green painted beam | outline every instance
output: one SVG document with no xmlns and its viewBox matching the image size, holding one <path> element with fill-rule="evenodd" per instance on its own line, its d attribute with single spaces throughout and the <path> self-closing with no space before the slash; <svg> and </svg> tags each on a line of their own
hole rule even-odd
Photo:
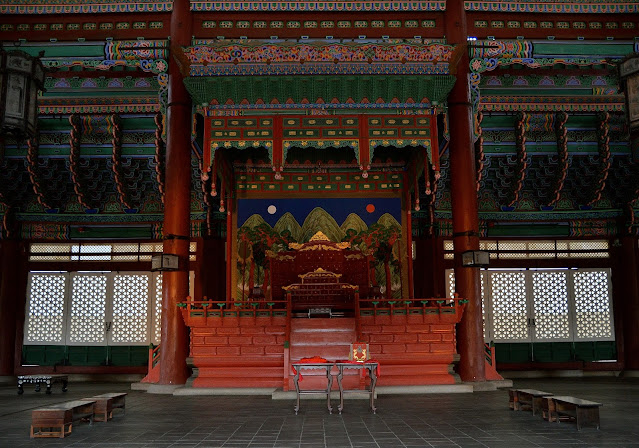
<svg viewBox="0 0 639 448">
<path fill-rule="evenodd" d="M 495 129 L 515 129 L 516 114 L 512 113 L 508 115 L 493 115 L 489 113 L 484 113 L 484 117 L 482 121 L 481 125 L 484 130 Z M 593 113 L 589 114 L 574 114 L 568 113 L 568 120 L 566 125 L 568 129 L 596 129 L 598 120 L 597 116 Z M 532 115 L 542 115 L 546 114 L 554 116 L 555 112 L 536 112 L 527 114 Z"/>
<path fill-rule="evenodd" d="M 534 42 L 533 47 L 534 58 L 543 57 L 551 55 L 580 56 L 589 56 L 601 58 L 608 57 L 622 57 L 634 53 L 634 44 L 630 41 L 625 42 L 597 43 L 588 42 L 584 41 L 580 42 L 562 42 L 548 41 L 547 43 L 543 42 Z"/>
<path fill-rule="evenodd" d="M 371 104 L 379 98 L 389 102 L 395 97 L 402 103 L 411 97 L 415 103 L 420 103 L 424 97 L 431 102 L 444 103 L 455 81 L 454 76 L 444 75 L 433 76 L 413 75 L 395 75 L 387 76 L 364 75 L 360 76 L 267 76 L 189 77 L 184 82 L 195 102 L 200 104 L 209 103 L 215 100 L 224 105 L 229 99 L 237 104 L 246 99 L 251 105 L 260 100 L 267 104 L 276 98 L 282 105 L 290 98 L 298 105 L 305 99 L 314 104 L 320 97 L 327 105 L 335 97 L 341 102 L 346 102 L 351 97 L 355 103 L 360 103 L 366 97 Z"/>
<path fill-rule="evenodd" d="M 152 238 L 152 234 L 151 225 L 139 226 L 96 226 L 89 225 L 85 226 L 71 226 L 69 234 L 69 239 L 148 239 Z"/>
<path fill-rule="evenodd" d="M 131 145 L 123 147 L 121 153 L 123 157 L 144 158 L 153 157 L 155 154 L 155 147 L 148 145 Z M 41 146 L 38 151 L 39 157 L 52 157 L 56 158 L 65 157 L 69 157 L 70 149 L 68 145 L 62 146 Z M 101 146 L 85 146 L 83 145 L 81 149 L 81 157 L 111 157 L 113 148 L 109 145 Z M 26 157 L 27 150 L 25 146 L 18 148 L 14 146 L 7 146 L 5 149 L 5 156 L 13 158 L 18 157 Z"/>
<path fill-rule="evenodd" d="M 38 56 L 40 52 L 44 51 L 44 58 L 58 58 L 81 57 L 85 58 L 88 57 L 106 59 L 104 47 L 104 43 L 99 44 L 95 43 L 87 44 L 79 42 L 71 45 L 57 45 L 53 44 L 45 45 L 26 45 L 15 48 L 33 56 Z M 8 47 L 7 50 L 11 50 L 14 48 Z"/>
<path fill-rule="evenodd" d="M 122 128 L 124 132 L 130 131 L 155 132 L 156 126 L 153 116 L 134 116 L 120 115 Z M 71 128 L 68 117 L 69 116 L 57 117 L 39 117 L 38 124 L 40 131 L 55 131 L 70 132 Z M 97 124 L 94 126 L 102 126 L 106 123 L 102 120 L 101 124 Z"/>
<path fill-rule="evenodd" d="M 570 227 L 567 223 L 561 224 L 549 224 L 537 223 L 533 224 L 527 223 L 525 224 L 496 224 L 488 227 L 487 232 L 487 237 L 511 237 L 540 236 L 555 237 L 559 236 L 566 237 L 570 236 Z"/>
<path fill-rule="evenodd" d="M 521 86 L 519 87 L 508 87 L 504 88 L 498 87 L 484 87 L 480 90 L 486 95 L 495 96 L 493 95 L 512 96 L 542 96 L 546 97 L 559 96 L 593 96 L 593 91 L 592 87 L 582 86 L 572 88 L 564 87 L 556 87 L 550 86 L 546 87 L 526 86 Z"/>
</svg>

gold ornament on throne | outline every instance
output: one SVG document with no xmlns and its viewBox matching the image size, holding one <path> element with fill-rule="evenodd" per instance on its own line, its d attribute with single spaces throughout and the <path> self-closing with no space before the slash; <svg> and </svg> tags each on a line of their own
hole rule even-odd
<svg viewBox="0 0 639 448">
<path fill-rule="evenodd" d="M 322 231 L 318 231 L 317 233 L 312 236 L 308 243 L 289 243 L 289 248 L 295 250 L 305 251 L 310 250 L 332 250 L 334 251 L 346 249 L 351 247 L 351 242 L 343 242 L 335 243 L 330 240 Z"/>
</svg>

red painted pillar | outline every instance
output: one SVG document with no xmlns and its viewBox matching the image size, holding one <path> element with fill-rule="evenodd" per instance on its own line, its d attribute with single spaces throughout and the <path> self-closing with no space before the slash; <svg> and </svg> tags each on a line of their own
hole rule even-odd
<svg viewBox="0 0 639 448">
<path fill-rule="evenodd" d="M 620 237 L 621 247 L 615 248 L 617 272 L 612 276 L 613 282 L 613 291 L 616 297 L 614 303 L 615 307 L 619 306 L 620 312 L 614 314 L 621 317 L 623 351 L 617 359 L 624 360 L 624 370 L 639 371 L 639 332 L 636 327 L 639 320 L 639 283 L 638 279 L 639 263 L 637 249 L 637 238 L 633 236 Z"/>
<path fill-rule="evenodd" d="M 1 242 L 0 257 L 1 268 L 0 287 L 0 376 L 12 376 L 14 372 L 14 361 L 16 349 L 20 344 L 16 344 L 16 332 L 17 316 L 23 314 L 18 312 L 18 306 L 24 306 L 25 291 L 21 287 L 23 259 L 19 242 L 14 240 L 5 240 Z"/>
<path fill-rule="evenodd" d="M 168 107 L 166 123 L 167 133 L 166 158 L 166 184 L 164 222 L 164 253 L 176 254 L 179 258 L 179 271 L 163 273 L 162 335 L 160 354 L 160 385 L 184 384 L 189 375 L 185 360 L 188 355 L 188 332 L 176 303 L 183 301 L 188 294 L 189 279 L 188 266 L 190 232 L 191 150 L 190 134 L 191 124 L 191 99 L 182 81 L 182 77 L 175 60 L 171 59 L 169 63 L 169 74 Z M 171 41 L 175 48 L 190 45 L 192 21 L 189 0 L 175 0 L 171 18 Z"/>
<path fill-rule="evenodd" d="M 478 228 L 479 230 L 474 149 L 472 108 L 470 102 L 469 71 L 469 61 L 468 52 L 465 47 L 456 68 L 457 80 L 448 98 L 448 107 L 450 131 L 450 152 L 453 235 L 455 250 L 455 280 L 457 293 L 468 301 L 462 320 L 457 327 L 457 345 L 460 358 L 458 373 L 463 381 L 485 381 L 484 341 L 483 340 L 480 280 L 479 268 L 461 268 L 461 253 L 468 250 L 477 250 L 479 246 Z M 445 28 L 448 43 L 458 45 L 467 44 L 467 30 L 464 0 L 448 0 L 446 8 Z"/>
</svg>

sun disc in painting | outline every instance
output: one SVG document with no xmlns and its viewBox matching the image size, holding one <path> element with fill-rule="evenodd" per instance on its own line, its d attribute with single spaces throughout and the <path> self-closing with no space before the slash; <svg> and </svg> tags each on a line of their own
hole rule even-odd
<svg viewBox="0 0 639 448">
<path fill-rule="evenodd" d="M 375 211 L 375 207 L 374 205 L 369 203 L 366 207 L 366 211 L 369 213 L 373 213 Z"/>
</svg>

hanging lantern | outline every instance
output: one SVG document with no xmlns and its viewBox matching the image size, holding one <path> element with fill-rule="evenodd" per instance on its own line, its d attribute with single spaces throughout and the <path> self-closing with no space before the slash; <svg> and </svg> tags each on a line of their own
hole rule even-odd
<svg viewBox="0 0 639 448">
<path fill-rule="evenodd" d="M 38 91 L 43 89 L 45 71 L 39 57 L 34 57 L 22 51 L 16 50 L 7 51 L 0 47 L 0 136 L 13 135 L 19 142 L 35 136 L 37 116 L 37 101 Z M 43 56 L 43 52 L 39 55 Z"/>
</svg>

